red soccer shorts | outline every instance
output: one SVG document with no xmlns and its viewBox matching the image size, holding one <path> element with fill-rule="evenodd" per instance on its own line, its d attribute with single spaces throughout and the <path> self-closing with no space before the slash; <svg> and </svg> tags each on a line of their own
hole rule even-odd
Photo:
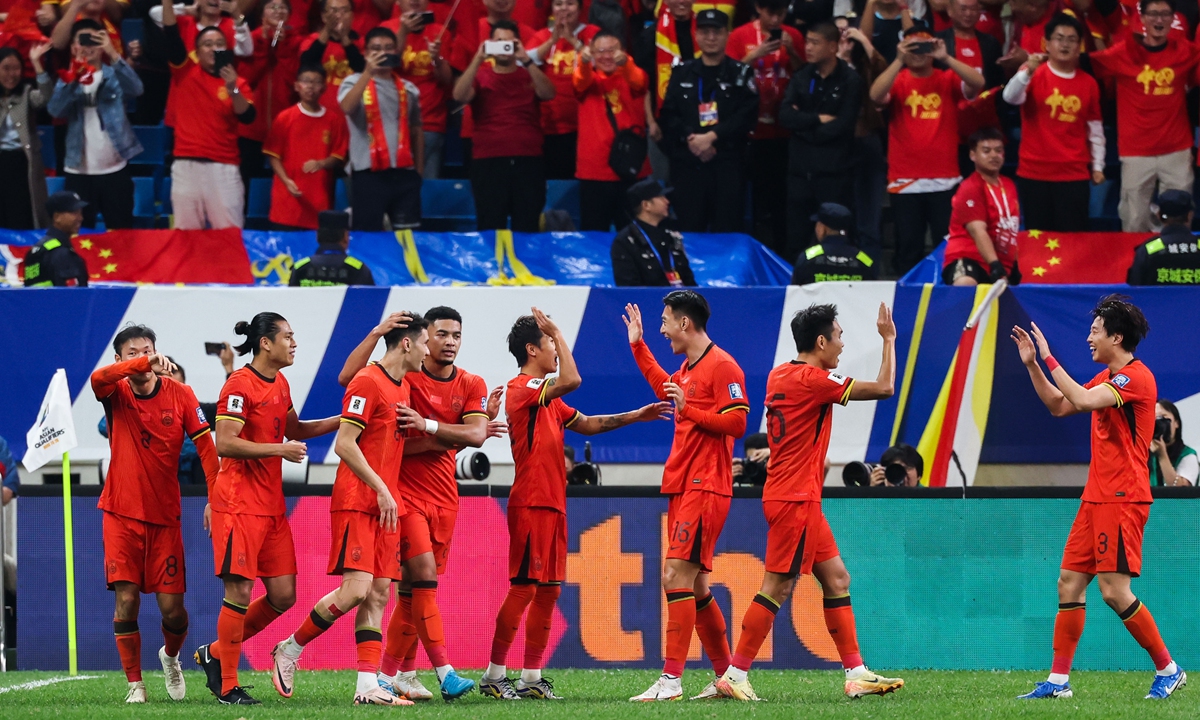
<svg viewBox="0 0 1200 720">
<path fill-rule="evenodd" d="M 378 516 L 356 510 L 331 511 L 331 546 L 327 574 L 340 575 L 346 571 L 359 571 L 371 574 L 375 578 L 400 579 L 400 534 L 396 532 L 387 532 L 380 523 Z"/>
<path fill-rule="evenodd" d="M 507 512 L 510 545 L 509 556 L 509 576 L 512 581 L 545 583 L 565 581 L 567 550 L 567 534 L 566 515 L 551 508 L 529 507 L 514 507 L 510 505 Z"/>
<path fill-rule="evenodd" d="M 666 558 L 677 559 L 700 565 L 703 572 L 711 572 L 715 545 L 725 523 L 732 498 L 701 490 L 692 490 L 669 496 L 668 515 L 669 545 Z"/>
<path fill-rule="evenodd" d="M 433 552 L 437 568 L 437 574 L 441 575 L 445 573 L 452 538 L 456 522 L 457 510 L 443 507 L 437 504 L 414 498 L 406 498 L 405 503 L 408 513 L 402 520 L 401 558 L 404 562 L 425 552 Z"/>
<path fill-rule="evenodd" d="M 1095 503 L 1083 501 L 1073 523 L 1065 548 L 1061 568 L 1094 576 L 1099 573 L 1116 572 L 1138 577 L 1141 569 L 1143 531 L 1149 517 L 1150 505 L 1145 503 Z"/>
<path fill-rule="evenodd" d="M 289 523 L 285 515 L 273 516 L 263 516 L 243 514 L 229 514 L 212 510 L 211 529 L 214 552 L 214 564 L 217 576 L 231 575 L 251 579 L 262 577 L 276 577 L 296 574 L 297 570 L 294 545 Z"/>
<path fill-rule="evenodd" d="M 811 573 L 814 564 L 827 561 L 839 555 L 839 551 L 831 529 L 824 515 L 820 501 L 799 502 L 783 501 L 763 501 L 763 511 L 768 523 L 766 566 L 767 572 L 782 574 L 792 577 Z"/>
<path fill-rule="evenodd" d="M 111 591 L 116 582 L 128 582 L 137 585 L 142 593 L 163 593 L 182 594 L 186 591 L 184 549 L 180 527 L 157 525 L 103 511 L 102 526 L 106 582 Z"/>
</svg>

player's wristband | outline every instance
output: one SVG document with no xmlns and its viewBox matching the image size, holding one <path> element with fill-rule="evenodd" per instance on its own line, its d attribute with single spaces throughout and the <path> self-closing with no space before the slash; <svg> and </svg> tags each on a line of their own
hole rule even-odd
<svg viewBox="0 0 1200 720">
<path fill-rule="evenodd" d="M 425 433 L 432 435 L 436 435 L 439 428 L 439 424 L 437 421 L 430 419 L 425 419 Z"/>
<path fill-rule="evenodd" d="M 1053 356 L 1047 356 L 1044 361 L 1048 369 L 1051 373 L 1056 369 L 1060 367 L 1060 365 Z"/>
</svg>

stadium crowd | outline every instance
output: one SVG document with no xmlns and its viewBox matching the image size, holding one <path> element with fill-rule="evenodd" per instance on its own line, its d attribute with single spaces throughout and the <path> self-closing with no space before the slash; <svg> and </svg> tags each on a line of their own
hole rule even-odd
<svg viewBox="0 0 1200 720">
<path fill-rule="evenodd" d="M 948 235 L 947 282 L 1020 279 L 1014 255 L 1017 228 L 1088 231 L 1090 186 L 1105 183 L 1119 163 L 1121 229 L 1146 232 L 1158 223 L 1150 204 L 1157 190 L 1193 190 L 1195 102 L 1187 102 L 1200 62 L 1193 40 L 1200 16 L 1197 0 L 747 0 L 699 4 L 686 0 L 201 0 L 189 5 L 154 5 L 146 0 L 0 0 L 0 183 L 0 228 L 48 228 L 45 175 L 58 173 L 83 202 L 83 226 L 130 227 L 133 221 L 133 175 L 156 170 L 130 164 L 143 150 L 134 127 L 162 123 L 173 132 L 166 155 L 175 228 L 243 226 L 251 179 L 272 177 L 269 221 L 278 229 L 316 229 L 319 212 L 335 207 L 335 180 L 347 176 L 353 230 L 420 227 L 422 180 L 457 174 L 471 179 L 478 229 L 540 230 L 548 179 L 578 179 L 582 230 L 620 229 L 641 212 L 647 192 L 628 189 L 649 176 L 672 188 L 670 228 L 686 232 L 748 231 L 788 261 L 814 260 L 821 225 L 839 235 L 860 275 L 879 273 L 885 235 L 895 239 L 889 272 L 904 273 Z M 58 167 L 43 167 L 38 126 L 52 125 Z M 833 210 L 834 224 L 817 222 L 828 202 L 850 211 Z M 1112 151 L 1104 128 L 1116 128 Z"/>
</svg>

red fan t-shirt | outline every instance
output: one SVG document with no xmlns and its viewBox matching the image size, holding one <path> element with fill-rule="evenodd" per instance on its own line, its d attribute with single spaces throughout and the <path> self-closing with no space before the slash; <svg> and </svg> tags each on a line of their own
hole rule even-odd
<svg viewBox="0 0 1200 720">
<path fill-rule="evenodd" d="M 233 108 L 233 101 L 223 79 L 202 70 L 191 53 L 181 66 L 171 66 L 172 80 L 171 95 L 175 98 L 177 110 L 174 115 L 174 156 L 178 159 L 201 158 L 224 164 L 238 165 L 240 157 L 238 145 L 238 120 Z M 235 85 L 246 100 L 252 103 L 250 86 L 240 76 Z"/>
<path fill-rule="evenodd" d="M 778 124 L 778 113 L 792 73 L 798 67 L 783 47 L 769 55 L 752 62 L 759 99 L 758 121 L 752 135 L 756 139 L 784 138 L 790 136 L 790 132 Z M 762 32 L 759 19 L 736 28 L 731 32 L 727 44 L 727 53 L 733 59 L 741 61 L 754 49 L 769 40 L 769 34 Z M 804 36 L 792 26 L 783 25 L 781 30 L 790 37 L 794 48 L 800 57 L 804 57 Z"/>
<path fill-rule="evenodd" d="M 1028 86 L 1026 100 L 1021 107 L 1022 132 L 1017 173 L 1019 177 L 1043 181 L 1077 181 L 1090 179 L 1091 151 L 1088 135 L 1088 122 L 1101 120 L 1099 85 L 1094 78 L 1078 69 L 1070 77 L 1064 77 L 1054 72 L 1047 62 L 1036 69 Z"/>
<path fill-rule="evenodd" d="M 543 137 L 539 104 L 529 72 L 525 68 L 515 67 L 512 72 L 498 73 L 489 64 L 482 64 L 479 68 L 473 84 L 475 96 L 470 104 L 474 120 L 472 156 L 475 160 L 496 157 L 539 156 L 543 153 Z"/>
<path fill-rule="evenodd" d="M 326 89 L 321 99 L 321 104 L 328 109 L 333 111 L 337 114 L 343 114 L 337 98 L 338 90 L 343 80 L 353 73 L 343 46 L 338 42 L 330 41 L 326 46 L 321 62 L 326 74 Z M 319 34 L 315 33 L 308 36 L 301 44 L 300 49 L 301 55 L 319 38 Z M 363 48 L 363 41 L 361 36 L 352 42 L 361 52 Z"/>
<path fill-rule="evenodd" d="M 578 128 L 578 116 L 579 104 L 573 88 L 573 78 L 577 53 L 573 44 L 563 37 L 549 48 L 545 57 L 539 58 L 542 62 L 541 68 L 554 85 L 556 92 L 554 99 L 540 103 L 543 132 L 548 135 L 566 134 L 576 132 Z M 581 43 L 588 44 L 600 30 L 598 26 L 584 24 L 574 37 Z M 544 28 L 534 33 L 527 49 L 538 48 L 551 37 L 551 29 Z"/>
<path fill-rule="evenodd" d="M 401 57 L 400 76 L 409 81 L 418 89 L 423 131 L 442 133 L 446 132 L 448 114 L 447 107 L 451 88 L 438 81 L 434 59 L 429 50 L 430 42 L 442 34 L 441 46 L 443 54 L 452 46 L 453 38 L 447 33 L 443 33 L 443 25 L 431 24 L 424 27 L 420 33 L 408 33 Z M 383 23 L 382 26 L 398 34 L 400 21 L 397 17 Z"/>
<path fill-rule="evenodd" d="M 1008 177 L 1000 176 L 998 185 L 991 185 L 976 171 L 961 183 L 953 198 L 947 245 L 945 251 L 944 265 L 948 265 L 959 259 L 971 259 L 986 267 L 986 263 L 966 229 L 968 222 L 984 221 L 999 259 L 1009 273 L 1017 259 L 1017 235 L 1019 230 L 1020 216 L 1016 186 Z"/>
<path fill-rule="evenodd" d="M 322 107 L 315 115 L 297 103 L 277 117 L 263 148 L 263 153 L 280 159 L 287 175 L 302 190 L 299 197 L 293 196 L 279 177 L 275 176 L 273 181 L 269 219 L 273 222 L 290 226 L 317 229 L 319 212 L 333 208 L 333 185 L 335 178 L 331 170 L 320 170 L 310 173 L 304 171 L 303 166 L 310 160 L 323 160 L 331 156 L 344 160 L 347 154 L 349 135 L 344 115 Z"/>
<path fill-rule="evenodd" d="M 928 77 L 918 77 L 905 68 L 900 71 L 891 90 L 889 104 L 890 113 L 888 157 L 889 192 L 903 192 L 903 180 L 958 177 L 958 100 L 962 97 L 961 80 L 953 71 L 934 69 Z"/>
</svg>

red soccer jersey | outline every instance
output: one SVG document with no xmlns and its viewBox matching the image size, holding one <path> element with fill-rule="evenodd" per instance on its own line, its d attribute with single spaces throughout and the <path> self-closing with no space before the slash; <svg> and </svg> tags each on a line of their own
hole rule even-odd
<svg viewBox="0 0 1200 720">
<path fill-rule="evenodd" d="M 239 124 L 239 136 L 261 142 L 265 141 L 277 117 L 295 103 L 294 85 L 299 67 L 299 49 L 302 38 L 293 31 L 282 32 L 274 48 L 271 43 L 275 40 L 274 31 L 269 31 L 267 26 L 262 26 L 251 33 L 255 51 L 252 57 L 240 59 L 237 72 L 251 85 L 256 112 L 255 121 L 248 125 Z"/>
<path fill-rule="evenodd" d="M 343 46 L 339 43 L 331 41 L 326 45 L 321 62 L 326 74 L 326 88 L 321 100 L 322 105 L 336 114 L 343 114 L 337 98 L 338 90 L 343 80 L 353 73 Z M 302 42 L 300 47 L 301 55 L 319 38 L 319 33 L 313 33 Z M 360 36 L 352 42 L 361 52 L 364 47 Z"/>
<path fill-rule="evenodd" d="M 521 373 L 507 384 L 505 406 L 516 476 L 507 502 L 509 507 L 535 507 L 552 509 L 566 513 L 565 497 L 566 477 L 564 451 L 564 430 L 578 418 L 579 413 L 559 398 L 547 400 L 545 390 L 547 386 L 545 380 Z"/>
<path fill-rule="evenodd" d="M 413 83 L 418 88 L 422 120 L 422 129 L 426 132 L 437 132 L 442 133 L 446 132 L 448 114 L 447 107 L 451 89 L 438 81 L 433 58 L 429 51 L 429 41 L 442 34 L 442 48 L 449 49 L 453 38 L 448 34 L 443 34 L 443 26 L 438 24 L 427 25 L 420 33 L 409 33 L 402 54 L 402 63 L 399 74 L 403 78 Z M 399 18 L 383 22 L 382 26 L 399 34 Z"/>
<path fill-rule="evenodd" d="M 1193 139 L 1186 103 L 1186 91 L 1200 57 L 1200 49 L 1185 40 L 1168 37 L 1166 48 L 1151 53 L 1136 39 L 1125 40 L 1105 50 L 1091 55 L 1092 67 L 1101 80 L 1115 80 L 1118 117 L 1118 147 L 1120 157 L 1158 156 L 1192 148 Z"/>
<path fill-rule="evenodd" d="M 566 39 L 559 39 L 540 60 L 543 62 L 542 69 L 554 85 L 557 93 L 553 99 L 540 103 L 542 128 L 546 135 L 577 132 L 579 103 L 573 88 L 573 78 L 576 59 L 575 45 Z M 574 37 L 580 42 L 588 45 L 601 28 L 585 24 Z M 528 48 L 538 48 L 551 37 L 551 29 L 543 28 L 534 33 Z"/>
<path fill-rule="evenodd" d="M 185 435 L 194 440 L 209 432 L 209 426 L 191 388 L 166 377 L 159 377 L 152 392 L 144 397 L 135 394 L 128 379 L 129 375 L 151 371 L 149 357 L 142 357 L 98 369 L 91 375 L 92 389 L 103 405 L 107 421 L 111 458 L 98 507 L 104 511 L 158 525 L 179 527 L 180 523 L 180 494 L 178 474 L 178 459 Z"/>
<path fill-rule="evenodd" d="M 767 470 L 768 475 L 762 496 L 763 501 L 807 501 L 820 500 L 825 476 L 825 462 L 831 435 L 833 404 L 847 405 L 855 381 L 830 370 L 823 369 L 797 361 L 792 361 L 775 367 L 769 375 L 766 388 L 767 432 L 770 455 Z"/>
<path fill-rule="evenodd" d="M 263 376 L 247 364 L 233 373 L 222 387 L 217 406 L 217 423 L 224 420 L 242 423 L 241 438 L 254 443 L 271 444 L 283 443 L 289 415 L 293 411 L 289 383 L 280 371 L 273 380 Z M 287 513 L 282 488 L 282 457 L 249 459 L 222 458 L 220 471 L 210 494 L 210 502 L 213 509 L 223 513 L 268 516 L 281 516 Z"/>
<path fill-rule="evenodd" d="M 781 48 L 775 52 L 752 63 L 759 97 L 758 121 L 752 136 L 756 139 L 787 138 L 791 132 L 777 124 L 779 109 L 792 73 L 797 67 L 785 49 Z M 770 39 L 761 30 L 759 20 L 755 20 L 737 28 L 730 33 L 727 45 L 727 53 L 732 58 L 741 62 L 750 51 Z M 796 28 L 783 24 L 782 29 L 790 38 L 797 53 L 804 58 L 804 38 Z"/>
<path fill-rule="evenodd" d="M 671 451 L 663 471 L 662 494 L 679 494 L 689 490 L 703 490 L 726 496 L 732 496 L 732 454 L 735 437 L 706 430 L 695 421 L 676 412 L 675 429 Z M 668 378 L 684 390 L 687 405 L 694 410 L 720 414 L 749 410 L 745 392 L 744 373 L 729 353 L 712 344 L 693 365 L 685 359 L 680 369 Z M 649 366 L 657 367 L 651 352 L 642 340 L 632 346 L 636 361 L 646 376 Z M 659 386 L 654 390 L 661 400 L 666 397 Z"/>
<path fill-rule="evenodd" d="M 461 424 L 465 418 L 475 416 L 487 417 L 486 409 L 488 392 L 485 381 L 480 377 L 455 367 L 450 378 L 444 379 L 433 375 L 424 370 L 408 373 L 405 378 L 406 384 L 411 387 L 411 407 L 424 417 L 446 424 Z M 400 478 L 401 493 L 450 509 L 458 508 L 457 482 L 455 475 L 456 452 L 452 450 L 419 453 L 407 456 Z"/>
<path fill-rule="evenodd" d="M 1028 86 L 1026 101 L 1021 107 L 1022 129 L 1017 176 L 1042 181 L 1077 181 L 1090 179 L 1091 161 L 1088 122 L 1101 120 L 1099 85 L 1092 76 L 1077 69 L 1070 78 L 1059 76 L 1045 63 L 1037 68 Z"/>
<path fill-rule="evenodd" d="M 962 62 L 981 74 L 983 73 L 983 62 L 981 49 L 976 35 L 969 38 L 955 38 L 955 57 Z"/>
<path fill-rule="evenodd" d="M 238 145 L 238 123 L 231 96 L 221 78 L 204 72 L 191 56 L 179 67 L 171 66 L 172 78 L 171 96 L 176 99 L 176 111 L 173 118 L 174 128 L 174 156 L 178 159 L 205 159 L 220 163 L 238 165 L 240 157 Z M 247 101 L 252 101 L 250 86 L 239 76 L 236 87 Z"/>
<path fill-rule="evenodd" d="M 356 373 L 344 393 L 341 423 L 349 423 L 363 430 L 356 441 L 368 464 L 385 483 L 399 507 L 398 516 L 405 515 L 404 505 L 397 485 L 403 459 L 404 433 L 398 426 L 396 415 L 397 404 L 408 404 L 411 390 L 406 382 L 392 378 L 381 365 L 373 363 Z M 341 461 L 337 468 L 330 506 L 331 511 L 350 510 L 378 516 L 379 510 L 376 492 L 355 474 L 345 461 Z"/>
<path fill-rule="evenodd" d="M 931 75 L 921 78 L 914 75 L 906 68 L 900 71 L 891 90 L 889 103 L 890 113 L 888 152 L 888 178 L 891 185 L 900 180 L 951 178 L 959 176 L 957 153 L 958 142 L 957 101 L 962 95 L 960 78 L 950 70 L 933 70 Z M 896 193 L 899 189 L 893 185 L 889 190 Z"/>
<path fill-rule="evenodd" d="M 1082 496 L 1082 501 L 1100 503 L 1153 503 L 1150 489 L 1148 465 L 1149 447 L 1154 431 L 1157 388 L 1153 374 L 1140 360 L 1134 359 L 1115 374 L 1105 368 L 1083 387 L 1090 388 L 1103 385 L 1115 394 L 1117 405 L 1096 410 L 1092 414 L 1091 458 L 1087 483 Z"/>
<path fill-rule="evenodd" d="M 289 178 L 297 184 L 302 193 L 300 197 L 293 196 L 277 175 L 273 181 L 269 219 L 273 222 L 291 226 L 317 229 L 318 212 L 333 208 L 333 186 L 335 179 L 331 170 L 322 170 L 312 173 L 304 172 L 303 165 L 310 160 L 323 160 L 328 157 L 346 158 L 348 144 L 348 131 L 344 115 L 322 107 L 320 115 L 312 115 L 298 103 L 278 116 L 263 147 L 263 153 L 280 159 Z"/>
<path fill-rule="evenodd" d="M 1020 217 L 1016 185 L 1008 177 L 1000 176 L 1000 185 L 992 186 L 976 171 L 961 183 L 953 198 L 947 245 L 945 251 L 944 266 L 962 258 L 972 259 L 982 265 L 987 266 L 966 229 L 967 223 L 984 220 L 998 257 L 1008 272 L 1017 260 L 1017 238 Z"/>
</svg>

